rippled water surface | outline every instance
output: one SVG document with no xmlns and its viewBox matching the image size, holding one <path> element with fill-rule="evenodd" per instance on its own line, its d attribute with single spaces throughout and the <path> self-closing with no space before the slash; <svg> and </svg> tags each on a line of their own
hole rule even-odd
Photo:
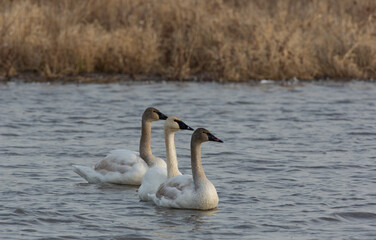
<svg viewBox="0 0 376 240">
<path fill-rule="evenodd" d="M 373 83 L 353 82 L 342 84 L 332 83 L 282 86 L 273 84 L 255 85 L 225 85 L 209 83 L 174 83 L 86 85 L 22 84 L 14 83 L 0 84 L 0 239 L 7 239 L 262 239 L 376 239 L 376 87 Z M 193 128 L 206 127 L 226 143 L 204 143 L 202 151 L 204 168 L 207 176 L 217 188 L 220 200 L 218 208 L 212 211 L 173 210 L 157 207 L 150 203 L 140 202 L 135 187 L 105 184 L 88 184 L 72 171 L 72 164 L 93 165 L 113 149 L 123 148 L 138 150 L 141 114 L 147 106 L 155 106 L 168 115 L 177 115 Z M 184 131 L 175 134 L 180 167 L 183 173 L 190 173 L 189 143 L 191 132 Z M 155 155 L 163 157 L 165 153 L 163 137 L 163 121 L 152 124 L 152 150 Z"/>
</svg>

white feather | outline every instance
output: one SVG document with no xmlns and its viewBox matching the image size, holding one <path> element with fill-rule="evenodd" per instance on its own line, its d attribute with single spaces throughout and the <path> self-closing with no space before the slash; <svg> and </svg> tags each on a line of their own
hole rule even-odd
<svg viewBox="0 0 376 240">
<path fill-rule="evenodd" d="M 166 182 L 162 184 L 156 194 L 149 194 L 149 196 L 157 206 L 176 208 L 186 209 L 190 209 L 207 210 L 215 208 L 218 204 L 218 197 L 217 192 L 213 184 L 207 179 L 203 182 L 196 188 L 191 175 L 179 175 L 169 179 Z"/>
<path fill-rule="evenodd" d="M 138 155 L 138 153 L 130 150 L 122 149 L 111 151 L 105 158 L 96 164 L 94 168 L 88 167 L 86 166 L 74 165 L 74 171 L 90 183 L 110 183 L 121 184 L 136 185 L 140 185 L 144 175 L 148 169 L 146 162 Z"/>
<path fill-rule="evenodd" d="M 153 199 L 149 198 L 149 194 L 154 193 L 156 193 L 161 183 L 165 182 L 167 179 L 167 169 L 156 166 L 149 169 L 144 176 L 140 187 L 138 191 L 139 196 L 142 201 L 153 201 L 151 200 Z"/>
</svg>

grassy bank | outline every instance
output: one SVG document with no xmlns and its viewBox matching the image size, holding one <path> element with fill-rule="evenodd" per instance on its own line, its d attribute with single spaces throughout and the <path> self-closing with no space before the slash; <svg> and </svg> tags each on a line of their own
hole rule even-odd
<svg viewBox="0 0 376 240">
<path fill-rule="evenodd" d="M 193 77 L 216 80 L 243 81 L 251 79 L 287 79 L 295 77 L 302 79 L 333 78 L 333 79 L 376 78 L 376 1 L 370 0 L 211 0 L 204 1 L 198 0 L 111 0 L 107 1 L 91 0 L 84 1 L 70 0 L 53 1 L 35 0 L 0 0 L 0 76 L 9 77 L 27 73 L 48 78 L 57 78 L 63 76 L 96 73 L 161 76 L 171 79 L 189 79 Z"/>
</svg>

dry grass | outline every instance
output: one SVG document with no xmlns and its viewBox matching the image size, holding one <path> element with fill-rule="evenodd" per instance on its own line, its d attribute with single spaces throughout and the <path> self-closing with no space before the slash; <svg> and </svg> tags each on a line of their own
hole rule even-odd
<svg viewBox="0 0 376 240">
<path fill-rule="evenodd" d="M 110 73 L 158 75 L 171 79 L 189 79 L 193 76 L 205 79 L 237 81 L 243 81 L 251 79 L 287 79 L 295 77 L 302 79 L 312 79 L 323 78 L 346 79 L 358 78 L 363 79 L 376 78 L 376 0 L 206 0 L 111 0 L 107 1 L 91 0 L 82 1 L 72 0 L 49 1 L 41 0 L 0 0 L 0 76 L 10 77 L 27 72 L 35 73 L 47 78 L 90 73 Z"/>
</svg>

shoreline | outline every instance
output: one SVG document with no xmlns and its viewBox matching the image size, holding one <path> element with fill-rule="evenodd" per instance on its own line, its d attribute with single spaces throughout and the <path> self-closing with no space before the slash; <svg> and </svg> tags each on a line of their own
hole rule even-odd
<svg viewBox="0 0 376 240">
<path fill-rule="evenodd" d="M 327 82 L 346 83 L 355 81 L 360 82 L 368 82 L 372 83 L 376 82 L 376 79 L 362 79 L 350 78 L 336 79 L 332 78 L 312 79 L 299 79 L 294 77 L 289 79 L 252 79 L 236 81 L 226 80 L 221 80 L 197 75 L 184 78 L 176 78 L 174 79 L 167 76 L 142 74 L 118 74 L 98 73 L 94 73 L 71 75 L 55 77 L 44 77 L 34 73 L 23 73 L 10 77 L 4 77 L 0 76 L 0 83 L 14 82 L 29 83 L 49 83 L 72 84 L 100 84 L 123 83 L 139 83 L 162 82 L 181 82 L 190 83 L 188 82 L 205 83 L 212 82 L 222 84 L 242 84 L 246 83 L 253 84 L 287 84 L 308 83 Z"/>
</svg>

